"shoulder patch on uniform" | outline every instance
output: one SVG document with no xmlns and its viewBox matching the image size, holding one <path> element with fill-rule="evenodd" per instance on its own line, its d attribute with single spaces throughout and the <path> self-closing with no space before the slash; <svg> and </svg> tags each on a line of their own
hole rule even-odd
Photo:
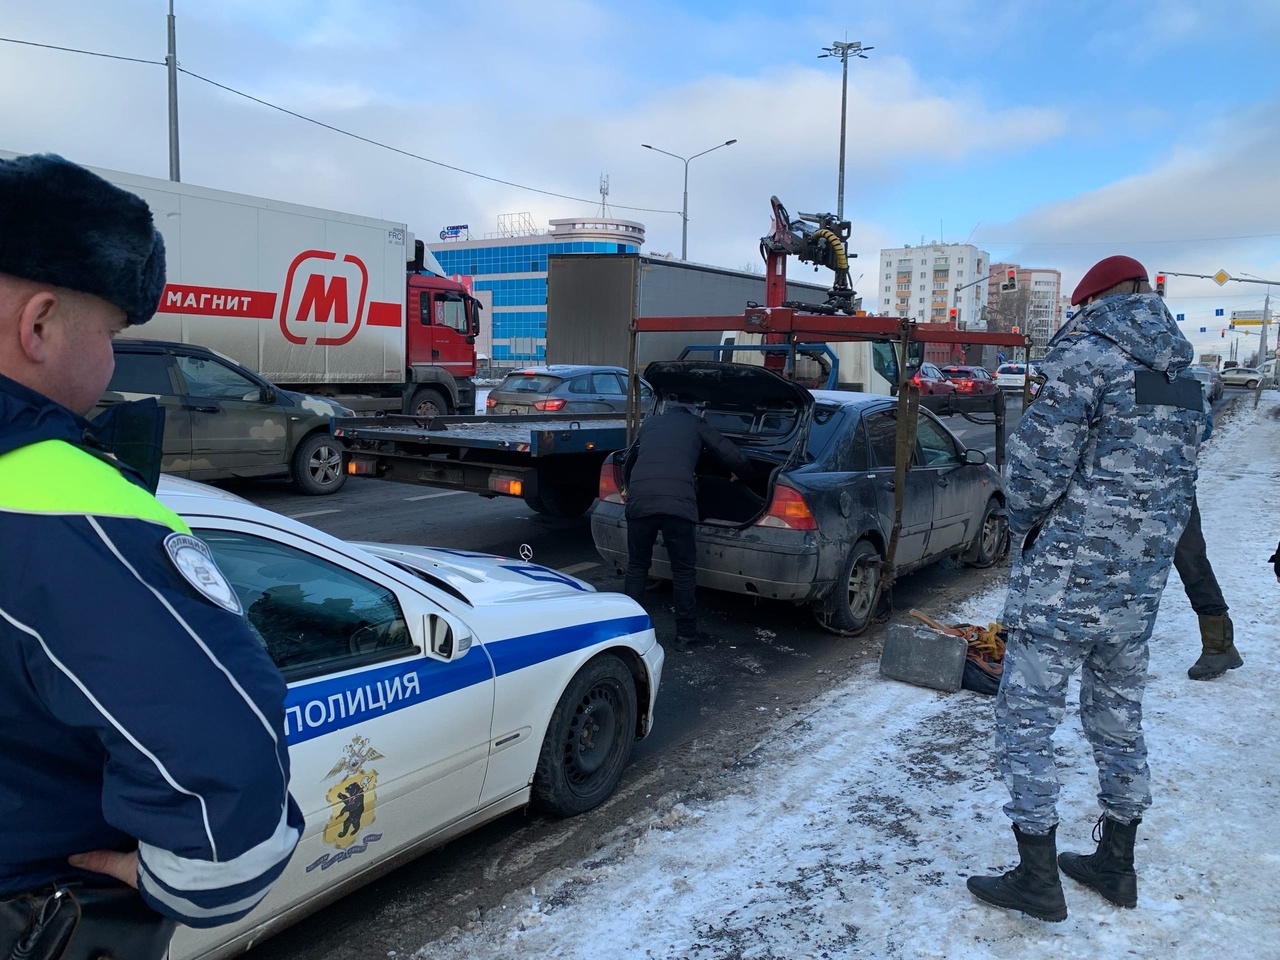
<svg viewBox="0 0 1280 960">
<path fill-rule="evenodd" d="M 174 565 L 186 580 L 203 596 L 215 604 L 241 617 L 244 612 L 238 597 L 216 564 L 207 545 L 197 537 L 188 534 L 172 533 L 165 538 L 164 545 Z"/>
</svg>

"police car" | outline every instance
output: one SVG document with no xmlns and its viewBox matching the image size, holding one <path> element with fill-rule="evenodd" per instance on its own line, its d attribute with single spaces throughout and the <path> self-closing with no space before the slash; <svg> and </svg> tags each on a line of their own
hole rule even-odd
<svg viewBox="0 0 1280 960">
<path fill-rule="evenodd" d="M 258 908 L 239 924 L 208 930 L 180 929 L 173 943 L 172 958 L 229 956 L 430 848 L 528 803 L 550 814 L 568 816 L 589 810 L 610 796 L 623 774 L 633 743 L 651 729 L 664 656 L 644 609 L 622 594 L 600 593 L 583 581 L 535 564 L 467 551 L 344 542 L 203 484 L 164 477 L 158 495 L 205 542 L 244 609 L 247 620 L 288 681 L 286 724 L 292 767 L 291 791 L 307 816 L 305 833 L 283 876 Z"/>
</svg>

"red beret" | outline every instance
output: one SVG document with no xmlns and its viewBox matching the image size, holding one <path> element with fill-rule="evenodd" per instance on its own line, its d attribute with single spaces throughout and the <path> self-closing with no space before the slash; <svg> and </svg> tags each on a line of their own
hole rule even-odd
<svg viewBox="0 0 1280 960">
<path fill-rule="evenodd" d="M 1127 256 L 1118 255 L 1105 258 L 1089 269 L 1072 293 L 1071 304 L 1078 305 L 1087 299 L 1126 280 L 1146 280 L 1148 276 L 1146 269 L 1136 260 Z"/>
</svg>

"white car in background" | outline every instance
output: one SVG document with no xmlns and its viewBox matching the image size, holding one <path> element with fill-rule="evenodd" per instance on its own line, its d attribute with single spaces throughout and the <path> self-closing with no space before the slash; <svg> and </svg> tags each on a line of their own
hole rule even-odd
<svg viewBox="0 0 1280 960">
<path fill-rule="evenodd" d="M 535 564 L 467 551 L 374 544 L 351 545 L 229 494 L 192 482 L 164 476 L 157 495 L 204 540 L 241 601 L 247 620 L 287 680 L 286 727 L 292 768 L 291 791 L 307 816 L 303 837 L 287 869 L 263 902 L 241 922 L 207 931 L 179 927 L 170 954 L 174 960 L 230 956 L 432 847 L 529 803 L 556 816 L 586 812 L 610 797 L 626 768 L 633 743 L 650 731 L 664 658 L 645 610 L 624 595 L 599 592 L 583 581 Z"/>
<path fill-rule="evenodd" d="M 1006 363 L 1001 365 L 996 369 L 995 378 L 997 387 L 1002 390 L 1023 390 L 1025 385 L 1028 365 L 1023 363 Z M 1036 370 L 1033 365 L 1030 369 L 1033 379 L 1036 374 Z"/>
</svg>

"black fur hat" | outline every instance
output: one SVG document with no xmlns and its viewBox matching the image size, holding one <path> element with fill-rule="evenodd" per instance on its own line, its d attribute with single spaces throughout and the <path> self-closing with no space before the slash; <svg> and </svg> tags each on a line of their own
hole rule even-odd
<svg viewBox="0 0 1280 960">
<path fill-rule="evenodd" d="M 149 206 L 136 195 L 115 186 L 90 171 L 56 155 L 44 154 L 0 160 L 0 273 L 94 295 L 122 309 L 130 325 L 144 323 L 154 315 L 165 285 L 165 255 L 162 237 L 154 226 Z"/>
</svg>

